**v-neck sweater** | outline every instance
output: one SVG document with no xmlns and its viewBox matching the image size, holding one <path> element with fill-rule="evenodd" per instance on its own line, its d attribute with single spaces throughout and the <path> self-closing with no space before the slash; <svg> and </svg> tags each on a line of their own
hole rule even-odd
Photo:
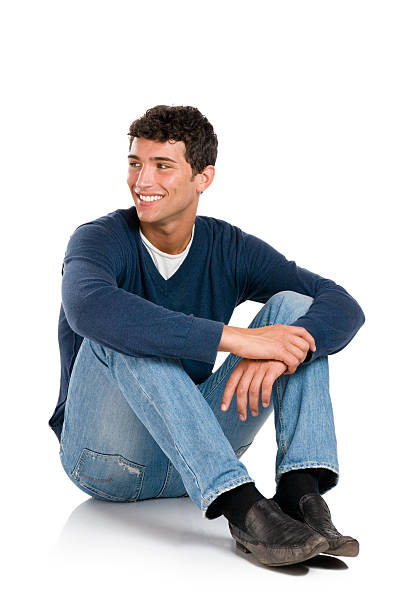
<svg viewBox="0 0 406 612">
<path fill-rule="evenodd" d="M 289 260 L 265 241 L 223 220 L 197 214 L 193 240 L 186 258 L 174 274 L 166 280 L 160 273 L 141 239 L 139 221 L 135 207 L 127 209 L 120 209 L 77 227 L 69 239 L 62 267 L 62 302 L 59 315 L 58 334 L 61 364 L 60 389 L 57 405 L 48 423 L 60 440 L 71 372 L 83 338 L 87 338 L 106 347 L 134 357 L 158 357 L 178 359 L 195 384 L 202 382 L 211 374 L 224 328 L 238 305 L 248 300 L 265 304 L 275 293 L 291 290 L 314 298 L 308 312 L 290 324 L 303 327 L 314 337 L 317 350 L 308 354 L 306 362 L 338 352 L 348 344 L 365 321 L 364 313 L 358 303 L 343 287 L 304 268 Z"/>
<path fill-rule="evenodd" d="M 151 256 L 155 265 L 162 276 L 166 280 L 172 276 L 182 264 L 184 260 L 187 256 L 193 240 L 194 235 L 195 225 L 193 225 L 192 234 L 188 244 L 182 252 L 175 254 L 166 253 L 160 250 L 147 239 L 140 229 L 139 232 L 141 239 Z"/>
</svg>

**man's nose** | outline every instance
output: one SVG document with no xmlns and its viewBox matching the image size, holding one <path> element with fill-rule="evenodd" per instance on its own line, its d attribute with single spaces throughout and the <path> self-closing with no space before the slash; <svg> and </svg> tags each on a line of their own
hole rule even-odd
<svg viewBox="0 0 406 612">
<path fill-rule="evenodd" d="M 144 165 L 140 170 L 137 177 L 136 186 L 140 188 L 151 187 L 154 183 L 154 169 L 150 166 Z"/>
</svg>

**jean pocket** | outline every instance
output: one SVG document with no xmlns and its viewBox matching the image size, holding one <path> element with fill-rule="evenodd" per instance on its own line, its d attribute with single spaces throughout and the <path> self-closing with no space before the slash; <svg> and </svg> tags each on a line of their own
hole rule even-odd
<svg viewBox="0 0 406 612">
<path fill-rule="evenodd" d="M 145 466 L 128 460 L 121 455 L 115 455 L 99 453 L 85 448 L 82 451 L 78 461 L 71 475 L 73 480 L 83 489 L 104 499 L 115 501 L 135 501 L 140 495 L 144 476 Z"/>
<path fill-rule="evenodd" d="M 246 451 L 251 446 L 252 442 L 251 443 L 244 445 L 238 448 L 235 452 L 237 458 L 239 459 Z"/>
</svg>

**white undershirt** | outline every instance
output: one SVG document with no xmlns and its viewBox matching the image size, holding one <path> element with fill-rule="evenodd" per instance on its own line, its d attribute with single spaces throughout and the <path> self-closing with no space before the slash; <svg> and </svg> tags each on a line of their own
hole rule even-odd
<svg viewBox="0 0 406 612">
<path fill-rule="evenodd" d="M 185 250 L 178 254 L 170 254 L 163 252 L 158 249 L 145 237 L 140 228 L 139 229 L 140 236 L 143 243 L 148 250 L 159 272 L 166 280 L 174 274 L 182 264 L 188 253 L 192 244 L 195 229 L 195 225 L 193 225 L 192 234 L 191 238 Z"/>
</svg>

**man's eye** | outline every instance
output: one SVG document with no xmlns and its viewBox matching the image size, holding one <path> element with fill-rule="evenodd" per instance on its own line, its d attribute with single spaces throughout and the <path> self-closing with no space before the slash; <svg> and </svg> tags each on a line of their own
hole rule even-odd
<svg viewBox="0 0 406 612">
<path fill-rule="evenodd" d="M 137 162 L 129 162 L 129 165 L 132 167 L 137 167 L 141 165 Z"/>
<path fill-rule="evenodd" d="M 158 164 L 158 167 L 161 169 L 165 169 L 169 168 L 169 166 L 165 164 Z"/>
</svg>

